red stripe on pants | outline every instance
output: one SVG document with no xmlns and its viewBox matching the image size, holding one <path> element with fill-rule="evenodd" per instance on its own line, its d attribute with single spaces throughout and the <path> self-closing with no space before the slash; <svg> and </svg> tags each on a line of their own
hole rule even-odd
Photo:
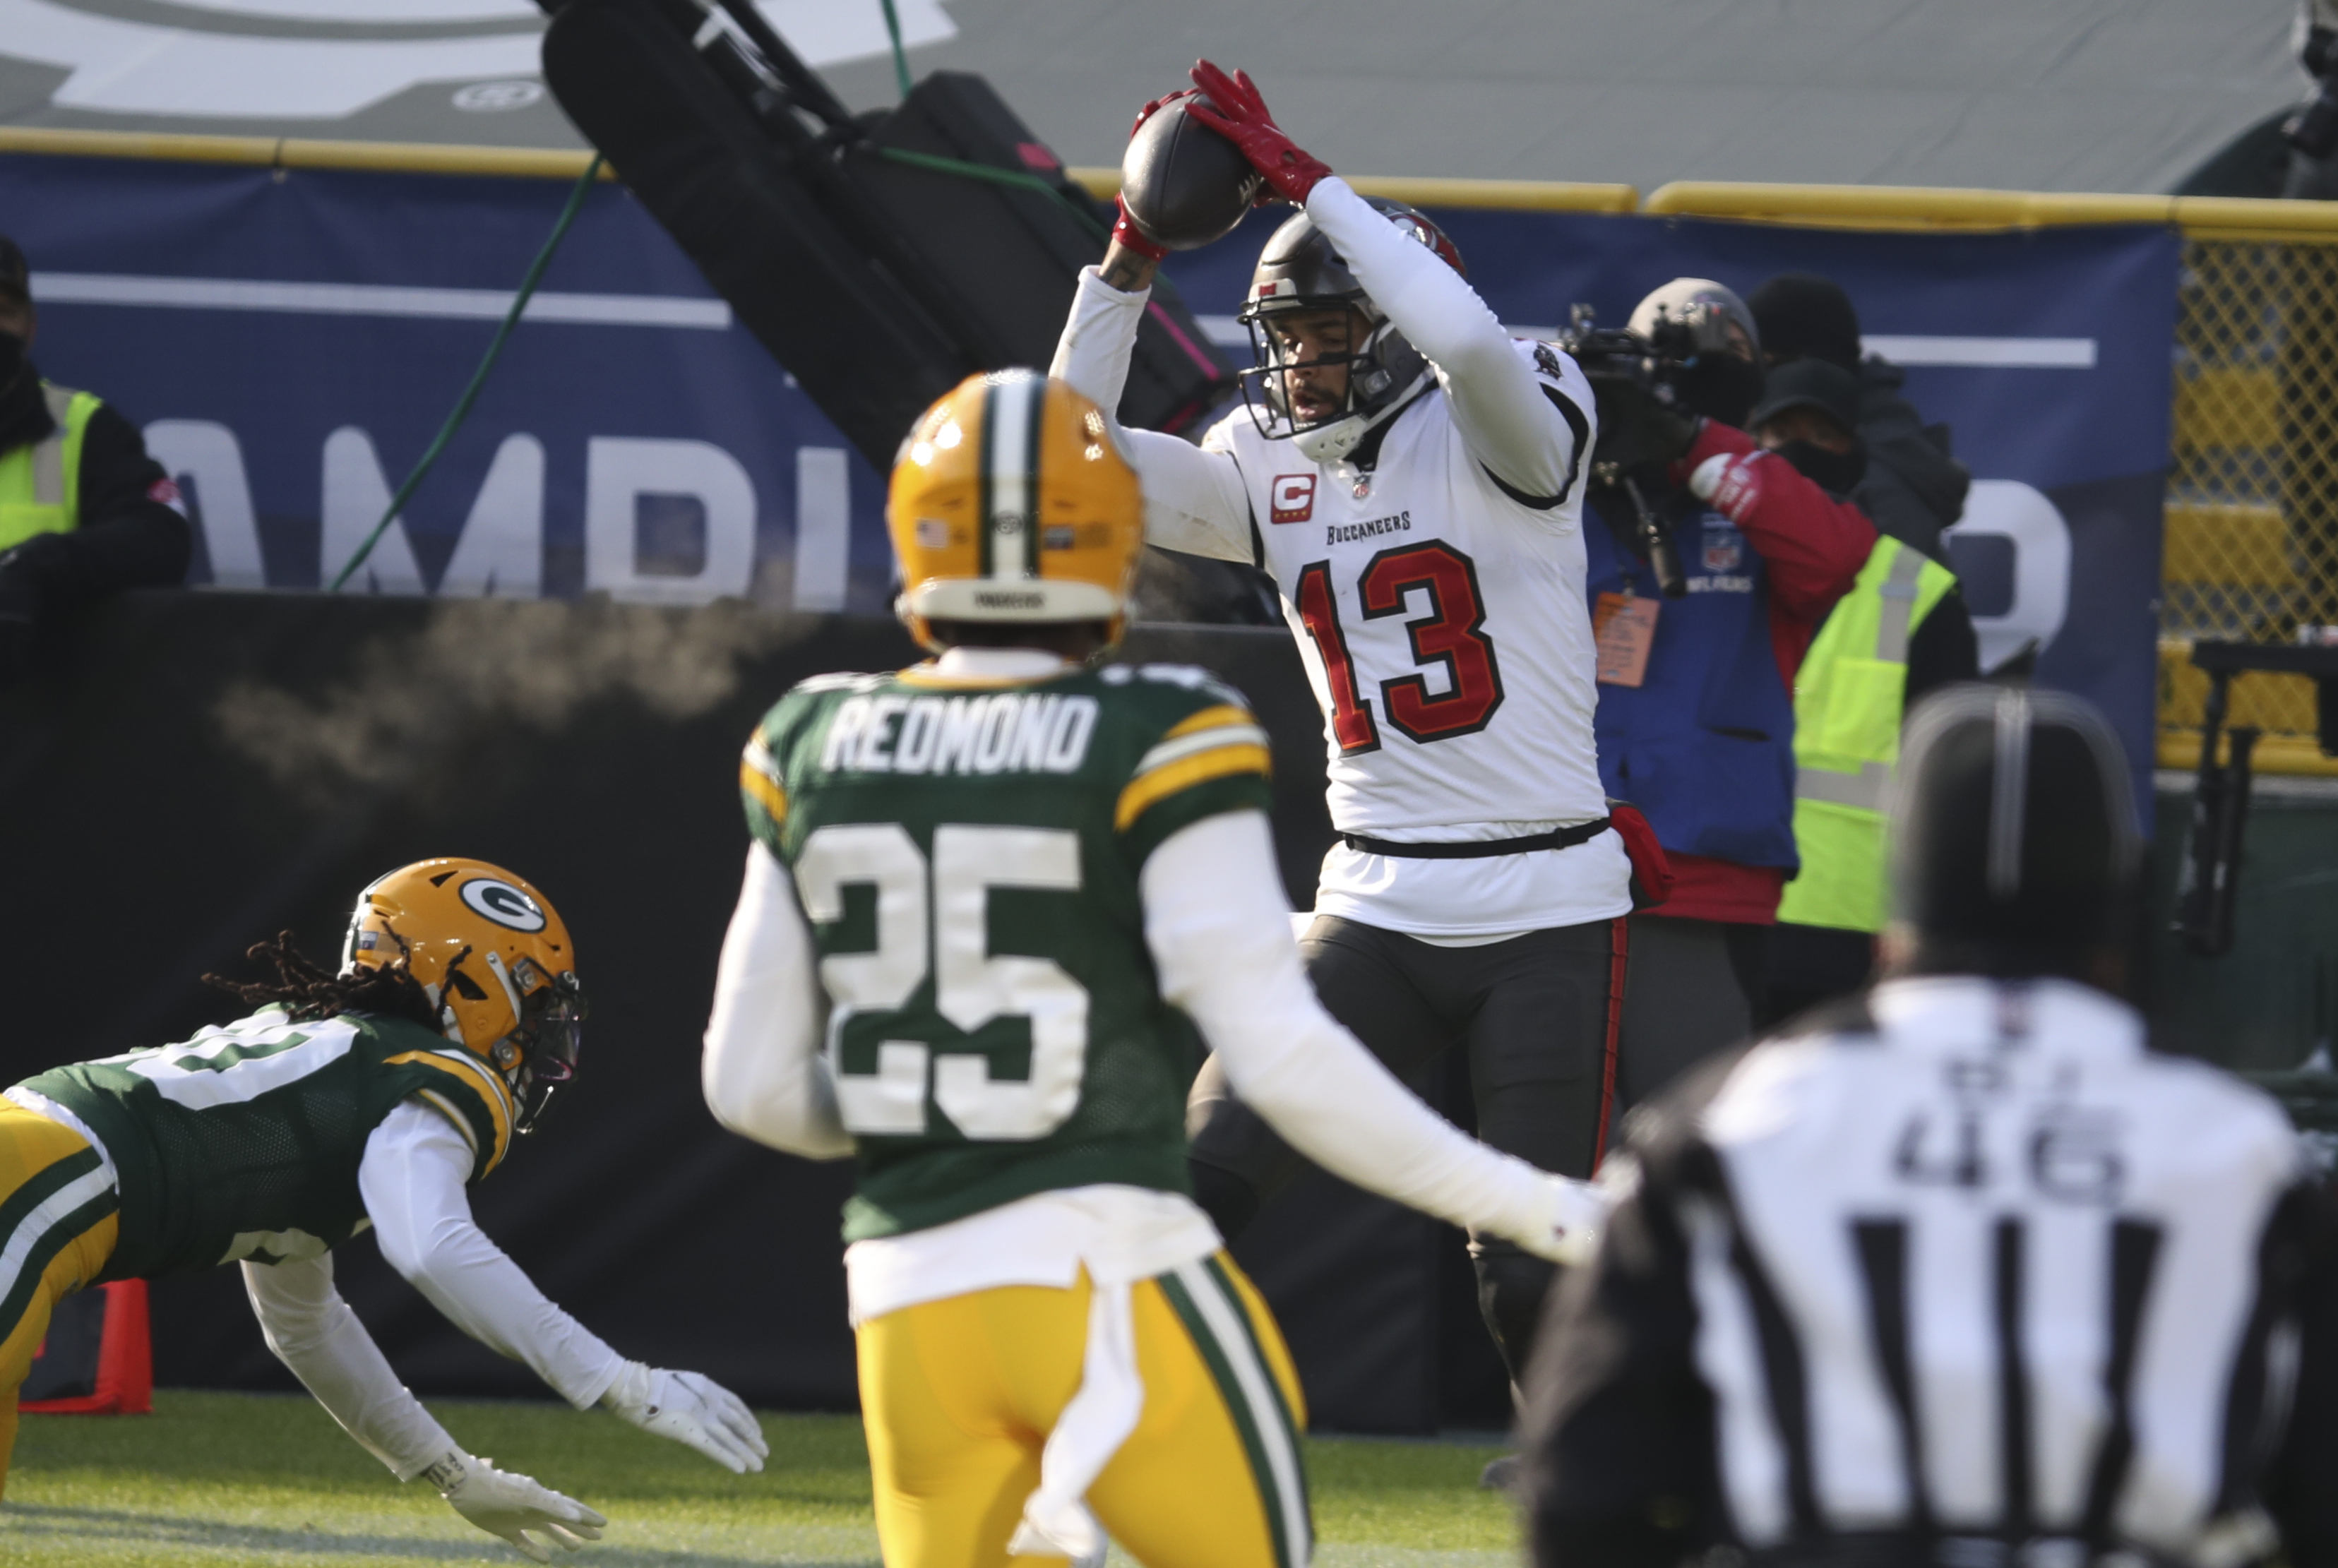
<svg viewBox="0 0 2338 1568">
<path fill-rule="evenodd" d="M 1602 1162 L 1608 1140 L 1616 1088 L 1621 1016 L 1623 1011 L 1629 943 L 1627 916 L 1618 916 L 1611 921 L 1611 957 L 1603 1059 L 1603 1079 L 1593 1169 L 1595 1174 Z"/>
</svg>

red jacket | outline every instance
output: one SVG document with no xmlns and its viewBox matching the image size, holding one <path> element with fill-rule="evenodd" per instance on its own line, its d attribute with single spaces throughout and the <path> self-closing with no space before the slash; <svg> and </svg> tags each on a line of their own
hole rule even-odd
<svg viewBox="0 0 2338 1568">
<path fill-rule="evenodd" d="M 1716 456 L 1732 458 L 1708 504 L 1729 517 L 1765 564 L 1771 641 L 1782 680 L 1790 693 L 1815 631 L 1836 602 L 1851 588 L 1877 542 L 1876 529 L 1856 505 L 1832 496 L 1778 456 L 1763 452 L 1747 433 L 1707 419 L 1687 455 L 1674 466 L 1669 477 L 1679 485 Z M 1783 871 L 1682 854 L 1668 857 L 1677 879 L 1670 898 L 1655 912 L 1664 916 L 1744 923 L 1773 924 L 1785 879 Z"/>
</svg>

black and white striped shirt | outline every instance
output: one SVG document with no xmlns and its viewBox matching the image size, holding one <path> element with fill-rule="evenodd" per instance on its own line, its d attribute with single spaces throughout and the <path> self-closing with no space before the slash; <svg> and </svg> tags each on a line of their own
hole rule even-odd
<svg viewBox="0 0 2338 1568">
<path fill-rule="evenodd" d="M 2239 1568 L 2285 1544 L 2293 1568 L 2338 1563 L 2338 1259 L 2329 1195 L 2307 1176 L 2298 1142 L 2276 1103 L 2225 1073 L 2146 1052 L 2138 1015 L 2105 995 L 2075 984 L 1942 977 L 1890 981 L 1837 1015 L 1711 1066 L 1650 1109 L 1606 1176 L 1623 1201 L 1597 1260 L 1562 1290 L 1533 1378 L 1527 1424 L 1540 1564 L 1669 1563 L 1711 1547 L 1780 1563 L 1847 1561 L 2068 1568 L 2117 1553 L 2200 1568 Z"/>
</svg>

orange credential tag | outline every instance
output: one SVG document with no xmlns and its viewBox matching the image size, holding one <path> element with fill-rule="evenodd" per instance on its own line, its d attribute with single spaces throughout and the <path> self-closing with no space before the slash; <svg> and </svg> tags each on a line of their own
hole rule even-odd
<svg viewBox="0 0 2338 1568">
<path fill-rule="evenodd" d="M 1604 592 L 1596 597 L 1594 613 L 1596 681 L 1637 689 L 1644 681 L 1660 605 L 1655 599 Z"/>
</svg>

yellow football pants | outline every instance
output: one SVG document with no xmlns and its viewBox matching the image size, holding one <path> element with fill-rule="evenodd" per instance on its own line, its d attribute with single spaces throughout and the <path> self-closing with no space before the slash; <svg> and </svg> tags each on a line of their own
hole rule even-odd
<svg viewBox="0 0 2338 1568">
<path fill-rule="evenodd" d="M 0 1491 L 4 1491 L 17 1425 L 17 1395 L 45 1338 L 54 1303 L 94 1279 L 115 1247 L 118 1225 L 118 1196 L 89 1142 L 64 1127 L 0 1099 Z"/>
<path fill-rule="evenodd" d="M 883 1560 L 889 1568 L 997 1568 L 1009 1563 L 1062 1568 L 1063 1559 L 1008 1555 L 1006 1546 L 1039 1478 L 1042 1447 L 1082 1378 L 1091 1289 L 1085 1274 L 1074 1289 L 1002 1287 L 907 1308 L 864 1324 L 857 1336 L 860 1377 Z M 1297 1438 L 1304 1416 L 1295 1369 L 1263 1300 L 1224 1252 L 1137 1285 L 1132 1292 L 1137 1364 L 1144 1397 L 1139 1423 L 1087 1493 L 1088 1504 L 1108 1532 L 1146 1568 L 1305 1568 L 1311 1535 Z"/>
</svg>

